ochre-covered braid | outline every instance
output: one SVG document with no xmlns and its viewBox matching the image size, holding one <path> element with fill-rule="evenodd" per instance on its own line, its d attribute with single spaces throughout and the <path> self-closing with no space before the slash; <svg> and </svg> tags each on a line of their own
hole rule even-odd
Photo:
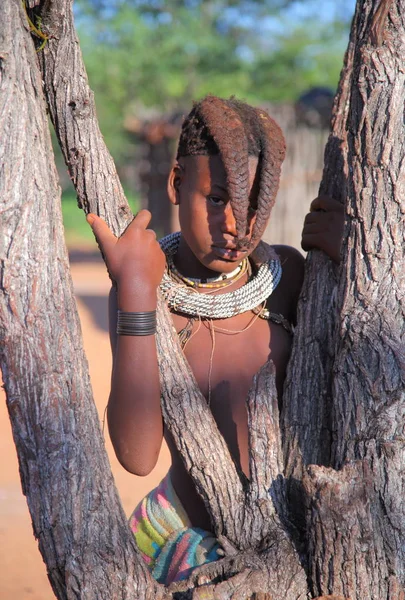
<svg viewBox="0 0 405 600">
<path fill-rule="evenodd" d="M 285 156 L 286 146 L 284 137 L 280 128 L 274 120 L 262 109 L 256 109 L 261 134 L 262 154 L 259 165 L 260 171 L 260 185 L 257 206 L 257 212 L 251 241 L 252 245 L 256 241 L 262 238 L 267 222 L 269 215 L 274 204 L 279 185 L 281 166 Z"/>
<path fill-rule="evenodd" d="M 285 155 L 285 141 L 281 130 L 274 120 L 264 110 L 255 108 L 234 98 L 222 99 L 212 96 L 208 96 L 195 105 L 184 121 L 180 137 L 177 157 L 195 155 L 221 155 L 227 177 L 228 192 L 236 224 L 238 243 L 239 247 L 250 246 L 262 237 L 278 188 L 282 162 Z M 249 156 L 258 156 L 259 182 L 259 191 L 256 208 L 257 213 L 250 244 L 247 245 L 247 224 L 249 204 Z"/>
<path fill-rule="evenodd" d="M 247 138 L 242 120 L 236 111 L 229 106 L 222 99 L 212 96 L 207 96 L 200 104 L 201 113 L 210 133 L 217 144 L 225 169 L 227 177 L 227 185 L 229 197 L 236 223 L 238 241 L 240 245 L 246 245 L 247 217 L 249 205 L 249 180 L 248 147 Z"/>
</svg>

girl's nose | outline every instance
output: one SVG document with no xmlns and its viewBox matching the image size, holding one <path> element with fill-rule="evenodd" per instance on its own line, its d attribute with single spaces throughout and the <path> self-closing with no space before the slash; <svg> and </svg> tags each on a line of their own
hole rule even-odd
<svg viewBox="0 0 405 600">
<path fill-rule="evenodd" d="M 232 209 L 229 201 L 224 210 L 223 220 L 221 229 L 223 233 L 227 233 L 233 236 L 237 237 L 236 223 Z"/>
<path fill-rule="evenodd" d="M 235 218 L 231 206 L 229 202 L 224 209 L 223 220 L 221 229 L 223 233 L 227 233 L 237 238 L 237 231 Z M 249 212 L 246 225 L 246 236 L 250 236 L 252 232 L 255 219 L 255 214 L 250 214 Z"/>
</svg>

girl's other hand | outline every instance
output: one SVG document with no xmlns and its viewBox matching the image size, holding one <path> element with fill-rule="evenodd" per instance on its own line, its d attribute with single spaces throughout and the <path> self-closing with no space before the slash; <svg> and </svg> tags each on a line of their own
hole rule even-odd
<svg viewBox="0 0 405 600">
<path fill-rule="evenodd" d="M 339 264 L 344 224 L 344 208 L 341 203 L 328 196 L 323 195 L 318 197 L 311 203 L 310 212 L 305 217 L 301 243 L 303 250 L 308 251 L 312 249 L 318 249 L 324 251 L 335 263 Z"/>
<path fill-rule="evenodd" d="M 105 257 L 108 270 L 112 279 L 116 282 L 118 287 L 124 283 L 137 287 L 141 286 L 155 291 L 161 282 L 166 262 L 165 256 L 156 238 L 155 232 L 147 227 L 151 219 L 151 212 L 142 209 L 133 220 L 122 235 L 118 238 L 113 234 L 103 219 L 92 213 L 87 215 L 87 220 L 91 227 Z"/>
</svg>

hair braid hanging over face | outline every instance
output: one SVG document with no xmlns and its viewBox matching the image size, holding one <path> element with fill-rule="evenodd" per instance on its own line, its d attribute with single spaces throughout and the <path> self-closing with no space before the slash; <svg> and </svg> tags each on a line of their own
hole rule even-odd
<svg viewBox="0 0 405 600">
<path fill-rule="evenodd" d="M 251 240 L 252 244 L 261 239 L 263 235 L 271 210 L 274 204 L 279 185 L 282 163 L 284 159 L 286 147 L 284 137 L 280 128 L 274 120 L 262 109 L 255 109 L 258 119 L 261 135 L 262 154 L 259 162 L 260 174 L 260 184 L 257 207 L 256 219 Z"/>
<path fill-rule="evenodd" d="M 220 99 L 209 95 L 201 103 L 200 108 L 201 114 L 212 136 L 218 147 L 227 176 L 227 189 L 236 224 L 238 241 L 241 245 L 246 243 L 247 216 L 249 205 L 249 179 L 248 146 L 243 124 L 237 112 Z"/>
<path fill-rule="evenodd" d="M 262 237 L 278 189 L 281 166 L 285 153 L 285 142 L 281 130 L 275 122 L 264 110 L 258 109 L 232 98 L 228 100 L 218 98 L 214 96 L 208 96 L 195 105 L 183 123 L 178 150 L 177 157 L 193 155 L 221 155 L 227 177 L 227 188 L 233 213 L 235 218 L 238 242 L 239 247 L 249 246 Z M 249 155 L 258 157 L 258 166 L 260 177 L 259 193 L 257 203 L 257 215 L 250 243 L 247 243 L 247 224 L 249 205 Z"/>
</svg>

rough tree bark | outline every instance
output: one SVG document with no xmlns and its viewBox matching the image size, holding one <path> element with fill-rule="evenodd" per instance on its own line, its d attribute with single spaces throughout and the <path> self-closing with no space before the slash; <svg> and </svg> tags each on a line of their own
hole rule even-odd
<svg viewBox="0 0 405 600">
<path fill-rule="evenodd" d="M 405 511 L 402 501 L 405 480 L 402 466 L 404 458 L 405 307 L 404 180 L 404 135 L 403 110 L 405 95 L 403 60 L 405 48 L 405 2 L 384 0 L 380 2 L 358 2 L 339 90 L 335 103 L 331 135 L 326 149 L 324 179 L 320 190 L 346 201 L 347 222 L 342 264 L 339 271 L 320 256 L 309 258 L 299 313 L 299 329 L 296 335 L 284 397 L 283 432 L 285 459 L 292 513 L 299 514 L 299 491 L 306 500 L 304 540 L 308 548 L 308 575 L 314 593 L 338 593 L 353 598 L 404 598 Z M 310 463 L 324 466 L 306 468 Z"/>
<path fill-rule="evenodd" d="M 32 20 L 38 13 L 49 41 L 36 58 L 26 16 L 19 0 L 4 0 L 0 7 L 0 100 L 2 221 L 0 327 L 2 341 L 1 364 L 24 489 L 53 589 L 58 598 L 246 598 L 301 599 L 320 594 L 338 594 L 355 599 L 404 598 L 404 509 L 400 506 L 403 486 L 404 324 L 403 166 L 404 162 L 402 110 L 405 97 L 403 57 L 405 0 L 385 2 L 359 0 L 335 108 L 333 130 L 327 148 L 323 190 L 347 202 L 347 228 L 341 269 L 317 254 L 309 259 L 285 393 L 283 415 L 279 418 L 271 361 L 257 375 L 248 398 L 251 478 L 248 482 L 238 473 L 179 347 L 166 308 L 160 303 L 158 344 L 162 370 L 164 418 L 208 508 L 214 531 L 222 541 L 226 557 L 193 573 L 191 578 L 166 590 L 152 580 L 138 556 L 115 491 L 92 401 L 62 234 L 59 197 L 37 60 L 40 64 L 48 108 L 82 206 L 103 216 L 118 235 L 131 218 L 115 169 L 101 138 L 74 28 L 70 0 L 30 0 Z"/>
<path fill-rule="evenodd" d="M 60 195 L 42 89 L 42 80 L 24 9 L 19 0 L 0 2 L 0 128 L 1 202 L 0 271 L 1 289 L 0 302 L 1 364 L 14 439 L 17 447 L 23 491 L 26 496 L 40 550 L 46 563 L 52 588 L 58 598 L 110 599 L 115 598 L 162 598 L 163 590 L 151 578 L 141 561 L 134 560 L 135 549 L 112 477 L 92 397 L 87 364 L 82 347 L 80 327 L 74 302 L 60 208 Z"/>
</svg>

